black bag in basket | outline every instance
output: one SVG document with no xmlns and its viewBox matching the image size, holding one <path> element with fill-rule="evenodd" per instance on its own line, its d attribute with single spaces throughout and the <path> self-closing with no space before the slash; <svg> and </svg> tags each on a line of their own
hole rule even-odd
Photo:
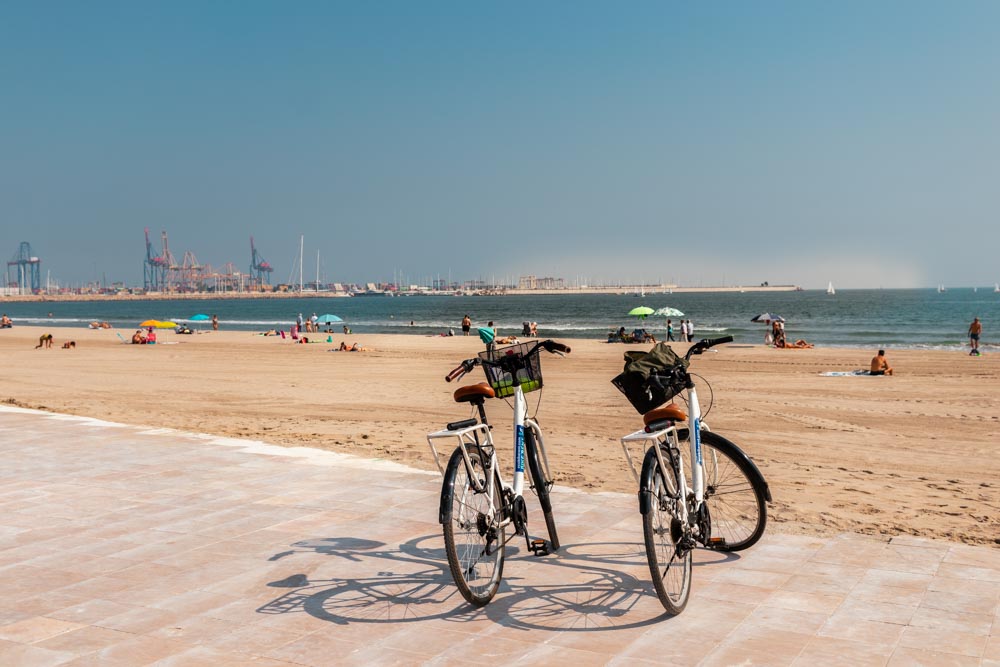
<svg viewBox="0 0 1000 667">
<path fill-rule="evenodd" d="M 612 383 L 621 391 L 640 414 L 644 414 L 662 405 L 684 390 L 684 373 L 670 374 L 671 369 L 687 369 L 688 361 L 679 356 L 666 344 L 661 342 L 656 344 L 649 352 L 630 351 L 625 353 L 625 366 L 623 372 L 612 379 Z M 658 375 L 657 381 L 650 382 L 650 376 L 654 373 Z"/>
</svg>

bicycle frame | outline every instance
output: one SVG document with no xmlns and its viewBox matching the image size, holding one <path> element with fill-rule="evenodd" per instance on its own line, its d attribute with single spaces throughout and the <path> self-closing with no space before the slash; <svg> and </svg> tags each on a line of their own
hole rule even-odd
<svg viewBox="0 0 1000 667">
<path fill-rule="evenodd" d="M 692 475 L 689 487 L 684 465 L 679 465 L 679 483 L 686 493 L 693 494 L 695 501 L 694 506 L 689 508 L 687 502 L 681 503 L 683 518 L 687 521 L 690 510 L 698 512 L 704 502 L 705 478 L 701 442 L 701 429 L 709 429 L 701 420 L 701 412 L 696 389 L 692 386 L 687 390 L 689 411 L 688 418 L 688 438 Z M 665 428 L 650 432 L 643 429 L 624 436 L 621 442 L 628 464 L 637 482 L 641 484 L 639 473 L 628 447 L 629 443 L 650 443 L 642 448 L 644 452 L 648 445 L 655 445 L 655 451 L 659 464 L 664 471 L 670 469 L 663 457 L 662 444 L 667 443 L 672 444 L 680 454 L 677 426 L 673 424 Z"/>
<path fill-rule="evenodd" d="M 531 429 L 540 452 L 545 475 L 549 475 L 549 465 L 541 431 L 536 421 L 527 416 L 527 404 L 521 387 L 516 385 L 513 396 L 514 402 L 513 430 L 514 434 L 514 470 L 512 483 L 508 485 L 504 480 L 499 468 L 499 461 L 489 424 L 481 423 L 455 430 L 443 430 L 428 434 L 427 439 L 437 466 L 443 475 L 445 471 L 433 440 L 444 438 L 456 438 L 472 482 L 480 493 L 485 491 L 490 504 L 490 520 L 494 517 L 499 508 L 495 507 L 493 489 L 498 478 L 502 489 L 509 489 L 514 497 L 522 496 L 524 491 L 526 450 L 525 445 L 525 429 Z M 472 474 L 473 469 L 467 446 L 472 444 L 488 448 L 490 452 L 489 469 L 496 471 L 496 475 L 488 475 L 483 485 L 478 484 L 479 480 Z M 505 528 L 510 522 L 509 516 L 500 525 Z"/>
</svg>

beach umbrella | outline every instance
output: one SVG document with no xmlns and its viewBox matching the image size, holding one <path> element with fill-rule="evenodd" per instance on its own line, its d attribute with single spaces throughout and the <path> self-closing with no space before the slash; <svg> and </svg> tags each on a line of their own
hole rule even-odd
<svg viewBox="0 0 1000 667">
<path fill-rule="evenodd" d="M 155 328 L 165 329 L 170 328 L 177 328 L 177 323 L 170 321 L 160 321 L 155 324 Z"/>
<path fill-rule="evenodd" d="M 631 316 L 636 316 L 642 319 L 654 313 L 654 309 L 644 306 L 641 306 L 634 308 L 627 313 Z"/>
<path fill-rule="evenodd" d="M 195 314 L 188 318 L 192 321 L 206 321 L 210 319 L 209 315 L 201 314 Z"/>
<path fill-rule="evenodd" d="M 318 318 L 318 324 L 328 324 L 338 322 L 343 322 L 342 318 L 332 314 L 324 314 Z"/>
<path fill-rule="evenodd" d="M 150 319 L 142 322 L 139 326 L 142 327 L 157 327 L 160 322 L 154 319 Z"/>
<path fill-rule="evenodd" d="M 771 322 L 776 321 L 785 322 L 785 318 L 779 315 L 765 312 L 752 318 L 750 322 Z"/>
<path fill-rule="evenodd" d="M 684 313 L 674 308 L 668 307 L 664 307 L 656 310 L 652 315 L 659 317 L 683 317 Z"/>
</svg>

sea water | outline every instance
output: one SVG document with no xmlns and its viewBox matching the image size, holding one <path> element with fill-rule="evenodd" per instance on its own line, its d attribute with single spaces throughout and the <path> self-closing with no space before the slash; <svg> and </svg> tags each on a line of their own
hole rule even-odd
<svg viewBox="0 0 1000 667">
<path fill-rule="evenodd" d="M 968 325 L 976 315 L 984 322 L 984 349 L 990 349 L 990 339 L 1000 339 L 1000 295 L 989 289 L 954 288 L 940 294 L 934 289 L 884 290 L 839 290 L 835 296 L 816 289 L 798 292 L 748 292 L 611 295 L 567 294 L 563 295 L 362 297 L 344 298 L 288 298 L 4 303 L 0 298 L 0 311 L 6 312 L 18 324 L 84 328 L 90 321 L 107 321 L 118 328 L 133 329 L 146 319 L 168 320 L 207 330 L 211 324 L 189 320 L 194 314 L 218 315 L 223 330 L 261 331 L 273 328 L 289 328 L 300 312 L 305 316 L 331 314 L 341 317 L 354 333 L 398 333 L 437 335 L 453 330 L 461 336 L 461 319 L 466 313 L 473 319 L 473 329 L 493 321 L 500 335 L 520 335 L 523 321 L 537 321 L 539 337 L 606 340 L 608 333 L 623 326 L 629 331 L 642 326 L 660 339 L 665 336 L 666 318 L 640 319 L 626 315 L 633 308 L 644 305 L 655 309 L 668 306 L 681 310 L 694 324 L 696 338 L 732 335 L 738 343 L 763 343 L 765 327 L 749 320 L 766 311 L 786 318 L 786 338 L 831 346 L 958 349 L 967 344 Z M 676 337 L 680 321 L 672 317 Z M 342 324 L 332 326 L 340 335 Z"/>
</svg>

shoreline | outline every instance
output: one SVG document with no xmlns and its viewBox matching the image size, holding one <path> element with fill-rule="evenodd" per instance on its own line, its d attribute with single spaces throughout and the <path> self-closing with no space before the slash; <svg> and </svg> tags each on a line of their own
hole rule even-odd
<svg viewBox="0 0 1000 667">
<path fill-rule="evenodd" d="M 0 295 L 0 306 L 5 303 L 114 301 L 215 300 L 322 298 L 353 298 L 351 294 L 338 292 L 305 292 L 292 292 L 153 293 L 145 294 L 56 294 Z M 644 291 L 648 296 L 672 293 L 727 293 L 750 292 L 787 292 L 800 291 L 799 287 L 792 285 L 742 287 L 738 286 L 696 287 L 664 286 L 640 286 L 636 285 L 604 288 L 562 289 L 521 289 L 513 288 L 502 291 L 489 291 L 468 293 L 461 296 L 487 297 L 549 295 L 629 295 Z M 449 291 L 403 294 L 393 296 L 408 297 L 455 297 L 455 293 Z M 394 298 L 387 295 L 370 295 L 360 294 L 360 298 Z"/>
<path fill-rule="evenodd" d="M 848 348 L 780 351 L 757 344 L 718 347 L 693 361 L 697 373 L 711 384 L 701 397 L 714 403 L 706 419 L 713 429 L 743 447 L 768 479 L 774 500 L 768 515 L 785 532 L 828 534 L 841 531 L 883 535 L 903 534 L 993 545 L 1000 531 L 1000 472 L 995 432 L 1000 423 L 1000 354 L 977 358 L 937 351 L 893 351 L 894 377 L 823 377 L 819 373 L 864 367 L 873 351 Z M 466 407 L 455 404 L 443 374 L 482 349 L 478 339 L 400 334 L 333 334 L 333 344 L 300 345 L 247 332 L 221 331 L 206 335 L 162 338 L 157 346 L 123 345 L 112 330 L 77 330 L 66 336 L 56 333 L 55 349 L 34 349 L 46 327 L 20 327 L 0 332 L 0 352 L 16 372 L 0 397 L 8 405 L 134 424 L 343 452 L 436 471 L 424 435 L 468 414 Z M 618 439 L 642 421 L 608 380 L 621 370 L 622 353 L 636 347 L 566 339 L 574 351 L 565 358 L 544 357 L 545 388 L 540 415 L 558 485 L 593 492 L 635 493 L 635 483 L 625 463 Z M 508 468 L 511 432 L 509 408 L 500 400 L 486 406 Z M 365 353 L 326 353 L 343 341 L 369 347 Z M 78 344 L 74 350 L 60 349 L 70 337 Z M 468 376 L 462 385 L 482 380 L 480 373 Z M 531 411 L 541 394 L 527 396 Z"/>
</svg>

